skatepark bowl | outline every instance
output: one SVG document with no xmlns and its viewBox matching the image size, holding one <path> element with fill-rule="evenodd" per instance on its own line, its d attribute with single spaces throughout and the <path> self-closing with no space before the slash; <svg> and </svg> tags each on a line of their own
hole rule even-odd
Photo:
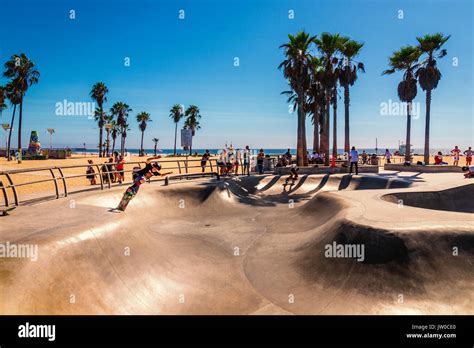
<svg viewBox="0 0 474 348">
<path fill-rule="evenodd" d="M 110 210 L 120 202 L 125 186 L 103 191 L 83 192 L 60 199 L 21 206 L 8 216 L 0 218 L 0 245 L 4 254 L 0 259 L 0 314 L 474 314 L 474 254 L 473 185 L 466 185 L 457 174 L 447 173 L 453 185 L 434 180 L 437 174 L 423 174 L 419 176 L 383 175 L 303 175 L 294 183 L 285 184 L 285 177 L 270 175 L 218 179 L 212 178 L 175 181 L 166 186 L 159 183 L 144 184 L 125 212 L 119 213 Z M 359 247 L 357 255 L 348 253 L 353 245 Z"/>
</svg>

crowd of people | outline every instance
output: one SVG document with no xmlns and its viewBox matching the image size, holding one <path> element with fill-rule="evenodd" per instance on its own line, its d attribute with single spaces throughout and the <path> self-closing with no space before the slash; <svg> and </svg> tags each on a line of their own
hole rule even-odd
<svg viewBox="0 0 474 348">
<path fill-rule="evenodd" d="M 239 148 L 235 149 L 231 146 L 225 147 L 218 153 L 217 160 L 217 164 L 220 175 L 250 175 L 252 165 L 255 170 L 258 174 L 263 174 L 265 167 L 265 159 L 270 160 L 270 156 L 261 149 L 253 156 L 251 151 L 248 145 L 241 149 Z M 91 185 L 97 185 L 97 175 L 101 175 L 103 184 L 116 183 L 122 184 L 124 180 L 124 169 L 125 161 L 124 157 L 117 152 L 114 152 L 112 157 L 108 159 L 105 163 L 95 165 L 92 160 L 88 160 L 88 166 L 86 171 L 87 177 Z M 360 155 L 353 146 L 350 153 L 338 156 L 337 160 L 343 162 L 343 166 L 350 165 L 350 172 L 354 171 L 358 174 L 358 164 L 367 165 L 365 164 L 377 165 L 379 159 L 376 154 L 368 154 L 364 149 Z M 462 169 L 468 172 L 466 175 L 470 178 L 470 172 L 474 172 L 472 165 L 473 150 L 470 146 L 464 152 L 457 145 L 450 152 L 453 159 L 453 165 L 459 166 L 460 156 L 464 155 L 466 159 L 466 164 Z M 296 158 L 292 154 L 290 148 L 283 154 L 278 156 L 274 163 L 275 167 L 286 167 L 296 165 Z M 307 152 L 308 159 L 308 163 L 312 165 L 324 164 L 326 153 L 313 151 L 312 153 Z M 208 149 L 202 155 L 200 164 L 202 172 L 205 172 L 212 156 Z M 449 163 L 444 161 L 442 152 L 440 150 L 434 157 L 434 165 L 446 165 Z M 392 154 L 390 150 L 386 149 L 383 156 L 385 163 L 391 163 L 394 156 L 399 155 L 396 153 Z M 100 168 L 100 173 L 95 172 Z M 253 158 L 255 162 L 250 162 Z"/>
<path fill-rule="evenodd" d="M 218 153 L 217 164 L 219 169 L 220 175 L 228 175 L 232 174 L 239 175 L 239 170 L 242 175 L 250 175 L 251 156 L 251 152 L 248 145 L 243 149 L 237 148 L 235 151 L 232 146 L 226 147 Z M 261 148 L 257 156 L 257 164 L 261 164 L 259 167 L 259 172 L 263 173 L 263 161 L 260 160 L 266 156 Z M 207 149 L 206 152 L 203 156 L 201 162 L 202 172 L 205 172 L 205 167 L 210 156 Z"/>
<path fill-rule="evenodd" d="M 125 161 L 124 157 L 117 152 L 114 152 L 112 157 L 100 166 L 100 170 L 102 177 L 102 182 L 107 184 L 110 183 L 116 183 L 122 184 L 124 180 L 124 169 Z M 88 164 L 86 171 L 87 176 L 86 177 L 90 182 L 91 185 L 96 185 L 97 183 L 96 176 L 98 175 L 94 169 L 98 167 L 94 164 L 93 160 L 89 159 Z"/>
</svg>

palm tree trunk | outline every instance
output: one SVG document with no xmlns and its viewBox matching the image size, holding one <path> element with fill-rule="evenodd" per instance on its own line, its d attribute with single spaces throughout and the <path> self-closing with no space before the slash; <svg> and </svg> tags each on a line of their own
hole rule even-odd
<svg viewBox="0 0 474 348">
<path fill-rule="evenodd" d="M 177 126 L 178 124 L 179 123 L 175 122 L 175 132 L 174 147 L 174 156 L 176 156 L 176 149 L 177 133 Z"/>
<path fill-rule="evenodd" d="M 332 155 L 335 160 L 337 157 L 337 94 L 336 96 L 337 91 L 335 90 L 334 89 L 334 93 L 333 110 L 333 138 Z"/>
<path fill-rule="evenodd" d="M 345 134 L 344 147 L 344 151 L 345 153 L 349 153 L 350 149 L 350 136 L 349 115 L 349 109 L 350 99 L 349 86 L 345 86 L 344 89 L 344 96 L 345 116 Z"/>
<path fill-rule="evenodd" d="M 19 115 L 19 119 L 18 138 L 18 152 L 19 156 L 18 159 L 18 163 L 21 163 L 22 161 L 22 150 L 21 143 L 22 121 L 22 112 L 23 98 L 23 94 L 21 97 Z"/>
<path fill-rule="evenodd" d="M 11 153 L 10 155 L 11 149 L 11 140 L 12 132 L 14 124 L 16 109 L 16 104 L 14 104 L 14 107 L 12 117 L 11 125 L 9 131 L 8 141 L 7 150 L 7 155 L 8 161 L 11 161 Z"/>
<path fill-rule="evenodd" d="M 425 164 L 429 164 L 430 154 L 429 141 L 430 143 L 430 115 L 431 95 L 431 91 L 429 88 L 426 92 L 426 111 L 425 130 L 425 134 L 424 155 L 424 160 Z"/>
<path fill-rule="evenodd" d="M 297 137 L 297 166 L 308 166 L 307 149 L 306 139 L 305 124 L 305 120 L 306 116 L 303 108 L 303 94 L 301 91 L 298 95 L 298 114 Z"/>
<path fill-rule="evenodd" d="M 319 121 L 318 116 L 315 116 L 313 131 L 313 151 L 317 153 L 321 152 L 320 151 L 319 134 Z"/>
<path fill-rule="evenodd" d="M 156 156 L 157 152 L 157 143 L 155 143 L 154 148 L 154 156 Z"/>
<path fill-rule="evenodd" d="M 324 164 L 328 167 L 330 163 L 329 158 L 329 148 L 330 140 L 329 136 L 330 130 L 329 124 L 330 118 L 331 93 L 330 91 L 326 91 L 326 103 L 325 107 L 324 126 L 324 138 L 322 133 L 321 135 L 321 142 L 322 140 L 324 146 L 323 151 L 325 155 L 325 160 Z"/>
<path fill-rule="evenodd" d="M 143 140 L 144 138 L 144 131 L 142 131 L 141 139 L 141 143 L 140 156 L 144 156 Z"/>
<path fill-rule="evenodd" d="M 115 144 L 116 138 L 113 138 L 112 145 L 111 153 L 113 154 L 115 149 Z"/>
<path fill-rule="evenodd" d="M 106 140 L 106 157 L 110 156 L 109 155 L 109 151 L 110 135 L 110 131 L 107 127 L 106 132 L 107 133 Z"/>
<path fill-rule="evenodd" d="M 405 161 L 410 161 L 410 155 L 411 153 L 410 148 L 410 144 L 411 138 L 410 140 L 411 134 L 411 102 L 408 102 L 407 105 L 407 125 L 406 142 L 405 157 Z"/>
<path fill-rule="evenodd" d="M 328 154 L 328 150 L 327 146 L 328 142 L 327 140 L 328 136 L 326 124 L 327 124 L 327 108 L 328 107 L 324 106 L 323 115 L 322 113 L 320 129 L 321 127 L 320 136 L 320 150 L 324 155 L 326 158 Z"/>
<path fill-rule="evenodd" d="M 99 157 L 103 157 L 102 149 L 103 135 L 103 127 L 99 127 L 99 148 L 98 146 L 99 152 Z"/>
<path fill-rule="evenodd" d="M 121 155 L 124 156 L 124 145 L 125 143 L 124 138 L 124 134 L 122 129 L 121 138 Z"/>
</svg>

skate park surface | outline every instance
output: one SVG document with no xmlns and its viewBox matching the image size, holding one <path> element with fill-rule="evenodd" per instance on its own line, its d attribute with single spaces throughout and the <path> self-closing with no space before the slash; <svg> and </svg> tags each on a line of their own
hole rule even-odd
<svg viewBox="0 0 474 348">
<path fill-rule="evenodd" d="M 22 258 L 0 258 L 0 314 L 474 314 L 474 184 L 457 173 L 409 173 L 384 171 L 378 175 L 302 175 L 294 185 L 285 185 L 285 177 L 269 175 L 215 179 L 182 180 L 163 187 L 161 183 L 144 184 L 124 213 L 108 211 L 120 202 L 125 186 L 105 191 L 80 193 L 66 198 L 19 207 L 9 216 L 0 218 L 0 244 L 38 245 L 38 261 Z M 325 248 L 335 242 L 342 245 L 364 245 L 365 251 L 364 261 L 348 257 L 326 257 Z"/>
</svg>

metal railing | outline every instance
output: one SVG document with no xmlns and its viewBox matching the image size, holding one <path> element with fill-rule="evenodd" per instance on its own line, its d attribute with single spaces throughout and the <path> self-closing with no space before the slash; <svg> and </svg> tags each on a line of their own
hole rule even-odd
<svg viewBox="0 0 474 348">
<path fill-rule="evenodd" d="M 211 177 L 215 176 L 217 180 L 220 180 L 220 176 L 218 172 L 207 172 L 201 173 L 203 172 L 199 173 L 181 174 L 179 174 L 166 176 L 164 180 L 164 184 L 165 186 L 169 185 L 169 181 L 171 180 L 180 179 L 200 178 L 208 176 L 212 176 Z"/>
<path fill-rule="evenodd" d="M 18 206 L 29 202 L 51 198 L 56 198 L 67 197 L 70 193 L 109 188 L 120 185 L 114 179 L 116 174 L 120 174 L 133 173 L 133 167 L 142 167 L 146 162 L 144 161 L 126 162 L 123 170 L 109 169 L 111 165 L 115 166 L 115 163 L 107 163 L 63 166 L 41 167 L 35 168 L 0 171 L 0 189 L 2 192 L 3 202 L 0 206 L 4 206 L 8 207 L 12 205 Z M 208 160 L 204 169 L 210 168 L 210 172 L 190 173 L 195 168 L 202 168 L 200 159 L 186 159 L 166 160 L 159 161 L 162 166 L 161 171 L 177 171 L 178 175 L 182 175 L 190 177 L 196 177 L 208 175 L 220 177 L 217 173 L 218 168 L 216 160 Z M 19 188 L 47 182 L 52 182 L 54 185 L 54 196 L 49 192 L 41 192 L 34 198 L 23 197 L 19 192 Z M 86 178 L 92 175 L 99 178 L 99 186 L 80 186 L 79 190 L 71 191 L 70 189 L 77 186 L 73 186 L 68 183 L 71 179 L 80 178 Z M 46 172 L 49 177 L 37 180 L 31 180 L 24 182 L 15 182 L 15 176 L 19 174 L 39 173 L 40 172 Z M 95 168 L 94 173 L 77 174 L 65 175 L 66 170 L 82 168 L 86 169 L 89 167 Z M 148 181 L 162 181 L 167 178 L 157 178 L 153 177 Z M 133 182 L 124 180 L 123 184 L 128 184 Z M 169 166 L 170 163 L 175 163 L 175 165 Z M 124 169 L 130 166 L 132 166 L 131 169 Z M 87 178 L 84 184 L 88 182 Z"/>
</svg>

